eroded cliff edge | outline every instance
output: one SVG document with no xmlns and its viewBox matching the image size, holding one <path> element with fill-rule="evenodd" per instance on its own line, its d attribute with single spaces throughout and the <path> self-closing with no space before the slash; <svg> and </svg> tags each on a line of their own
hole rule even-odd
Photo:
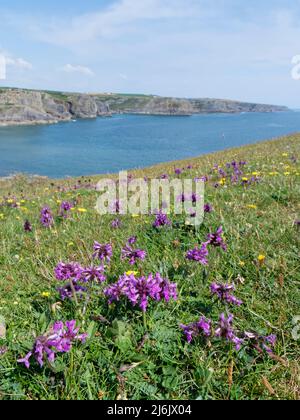
<svg viewBox="0 0 300 420">
<path fill-rule="evenodd" d="M 80 118 L 95 118 L 100 116 L 105 117 L 110 116 L 114 113 L 119 113 L 149 115 L 188 115 L 208 113 L 230 113 L 253 112 L 281 112 L 288 111 L 288 107 L 280 106 L 259 104 L 207 98 L 198 99 L 165 98 L 156 96 L 138 95 L 104 94 L 82 94 L 27 90 L 23 89 L 0 88 L 0 125 L 48 124 Z"/>
</svg>

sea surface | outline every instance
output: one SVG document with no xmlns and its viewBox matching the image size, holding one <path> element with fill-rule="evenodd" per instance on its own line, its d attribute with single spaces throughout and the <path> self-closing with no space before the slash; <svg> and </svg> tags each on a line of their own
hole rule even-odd
<svg viewBox="0 0 300 420">
<path fill-rule="evenodd" d="M 124 169 L 132 169 L 172 160 L 194 157 L 203 154 L 252 143 L 300 131 L 300 112 L 269 113 L 257 113 L 201 115 L 186 117 L 117 115 L 110 118 L 100 118 L 93 120 L 80 120 L 52 125 L 8 127 L 0 127 L 0 177 L 18 173 L 37 174 L 57 178 L 115 172 Z"/>
</svg>

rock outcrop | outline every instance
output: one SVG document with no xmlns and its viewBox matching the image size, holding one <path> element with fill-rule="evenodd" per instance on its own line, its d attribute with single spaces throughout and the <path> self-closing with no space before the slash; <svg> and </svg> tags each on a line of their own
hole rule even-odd
<svg viewBox="0 0 300 420">
<path fill-rule="evenodd" d="M 114 113 L 120 113 L 150 115 L 189 115 L 207 113 L 230 113 L 253 112 L 275 112 L 288 111 L 287 107 L 214 99 L 193 99 L 165 98 L 156 96 L 136 95 L 98 94 L 82 94 L 26 90 L 22 89 L 1 88 L 0 93 L 0 125 L 48 124 L 79 118 L 87 118 L 106 117 Z"/>
</svg>

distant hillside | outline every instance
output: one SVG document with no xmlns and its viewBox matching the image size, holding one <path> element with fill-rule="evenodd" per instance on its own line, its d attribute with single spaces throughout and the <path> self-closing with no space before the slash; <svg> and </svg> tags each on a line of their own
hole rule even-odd
<svg viewBox="0 0 300 420">
<path fill-rule="evenodd" d="M 240 102 L 236 101 L 204 98 L 198 99 L 167 98 L 148 95 L 120 94 L 100 94 L 94 93 L 90 94 L 59 92 L 29 90 L 25 89 L 0 88 L 0 125 L 15 125 L 55 123 L 61 121 L 67 121 L 78 118 L 93 118 L 110 116 L 114 113 L 121 113 L 149 115 L 181 115 L 186 116 L 195 114 L 212 113 L 270 112 L 278 112 L 287 111 L 288 107 L 280 106 Z"/>
</svg>

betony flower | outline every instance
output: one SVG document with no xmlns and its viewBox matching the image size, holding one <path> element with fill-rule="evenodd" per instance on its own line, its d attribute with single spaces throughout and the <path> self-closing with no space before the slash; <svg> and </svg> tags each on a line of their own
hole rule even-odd
<svg viewBox="0 0 300 420">
<path fill-rule="evenodd" d="M 255 349 L 258 353 L 263 353 L 263 351 L 266 351 L 269 355 L 273 356 L 273 350 L 276 344 L 277 338 L 277 336 L 275 335 L 264 336 L 259 334 L 255 332 L 245 332 L 244 335 L 245 340 L 247 341 L 249 345 Z"/>
<path fill-rule="evenodd" d="M 199 247 L 195 247 L 194 249 L 188 251 L 186 255 L 186 258 L 189 260 L 198 262 L 202 264 L 203 265 L 207 265 L 208 263 L 208 257 L 209 253 L 207 247 L 207 243 L 203 243 L 199 249 Z"/>
<path fill-rule="evenodd" d="M 205 213 L 209 213 L 213 212 L 213 206 L 210 204 L 208 203 L 204 205 L 204 211 Z"/>
<path fill-rule="evenodd" d="M 166 214 L 161 211 L 160 212 L 156 214 L 156 219 L 154 223 L 153 222 L 153 227 L 158 228 L 165 226 L 170 226 L 172 224 L 170 220 L 168 218 Z"/>
<path fill-rule="evenodd" d="M 109 304 L 115 301 L 119 301 L 121 297 L 125 297 L 130 301 L 133 306 L 139 305 L 143 312 L 147 310 L 149 299 L 157 301 L 164 300 L 168 302 L 171 298 L 175 300 L 177 299 L 177 287 L 175 283 L 170 283 L 169 280 L 162 278 L 158 272 L 155 276 L 151 274 L 147 277 L 143 276 L 141 277 L 137 277 L 133 274 L 128 275 L 124 275 L 119 278 L 118 282 L 108 287 L 104 292 L 109 299 Z"/>
<path fill-rule="evenodd" d="M 130 245 L 134 245 L 137 239 L 136 237 L 133 237 L 128 239 L 127 243 L 123 248 L 121 252 L 121 258 L 124 262 L 124 260 L 129 260 L 130 265 L 132 265 L 136 264 L 138 260 L 139 260 L 143 261 L 146 257 L 147 255 L 146 251 L 145 251 L 141 249 L 135 249 Z"/>
<path fill-rule="evenodd" d="M 30 369 L 30 360 L 33 356 L 42 368 L 43 367 L 46 359 L 51 363 L 55 362 L 55 358 L 58 353 L 68 353 L 72 348 L 73 344 L 77 341 L 84 343 L 87 337 L 87 334 L 79 334 L 79 328 L 76 327 L 76 320 L 64 322 L 56 322 L 52 327 L 48 333 L 43 336 L 38 337 L 36 340 L 32 350 L 23 358 L 18 360 L 18 363 L 24 364 L 26 368 Z"/>
<path fill-rule="evenodd" d="M 83 270 L 83 269 L 80 264 L 75 262 L 67 263 L 60 262 L 56 267 L 54 271 L 55 271 L 55 275 L 57 279 L 57 280 L 64 281 L 72 279 L 73 280 L 78 281 L 81 277 Z"/>
<path fill-rule="evenodd" d="M 101 244 L 95 241 L 94 244 L 94 251 L 93 258 L 95 259 L 97 258 L 102 261 L 105 262 L 105 261 L 110 262 L 113 255 L 112 245 L 110 243 L 108 244 Z"/>
<path fill-rule="evenodd" d="M 32 230 L 32 226 L 31 224 L 27 219 L 24 224 L 24 231 L 27 232 L 32 232 L 33 228 Z"/>
<path fill-rule="evenodd" d="M 65 201 L 61 203 L 60 210 L 60 216 L 66 218 L 70 217 L 69 216 L 69 214 L 72 208 L 74 207 L 72 203 Z"/>
<path fill-rule="evenodd" d="M 222 338 L 226 340 L 235 344 L 235 346 L 236 350 L 240 350 L 242 345 L 245 341 L 242 339 L 238 338 L 233 328 L 233 324 L 234 316 L 230 314 L 227 319 L 225 314 L 224 313 L 220 315 L 218 326 L 215 332 L 215 336 L 218 337 Z"/>
<path fill-rule="evenodd" d="M 45 207 L 41 210 L 40 221 L 43 226 L 47 228 L 51 227 L 54 223 L 54 221 L 52 213 L 49 207 Z"/>
<path fill-rule="evenodd" d="M 208 240 L 207 244 L 216 247 L 220 247 L 225 251 L 227 251 L 227 246 L 223 238 L 223 228 L 224 227 L 220 226 L 215 233 L 210 233 L 207 238 Z"/>
<path fill-rule="evenodd" d="M 206 337 L 210 337 L 212 333 L 212 326 L 211 328 L 212 321 L 203 317 L 202 316 L 198 322 L 191 323 L 187 325 L 181 324 L 180 327 L 182 328 L 185 335 L 188 343 L 191 343 L 193 339 L 199 336 L 199 335 L 203 335 Z"/>
<path fill-rule="evenodd" d="M 233 295 L 234 290 L 235 292 L 235 287 L 234 285 L 218 283 L 212 283 L 211 286 L 211 292 L 212 294 L 217 296 L 221 301 L 240 306 L 244 303 Z"/>
<path fill-rule="evenodd" d="M 100 282 L 101 283 L 106 281 L 106 277 L 104 273 L 104 267 L 102 266 L 97 266 L 99 267 L 90 266 L 92 267 L 84 268 L 81 274 L 80 281 L 84 283 L 96 282 Z"/>
</svg>

